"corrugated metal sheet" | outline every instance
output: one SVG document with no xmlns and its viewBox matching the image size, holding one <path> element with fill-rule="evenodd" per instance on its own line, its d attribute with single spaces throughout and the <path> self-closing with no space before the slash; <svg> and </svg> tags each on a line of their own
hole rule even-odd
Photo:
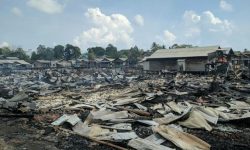
<svg viewBox="0 0 250 150">
<path fill-rule="evenodd" d="M 158 50 L 149 57 L 148 56 L 147 60 L 151 59 L 166 58 L 178 58 L 195 57 L 204 57 L 209 55 L 207 54 L 215 51 L 218 50 L 219 46 L 209 46 L 207 47 L 200 47 L 188 48 L 170 49 L 162 49 Z"/>
</svg>

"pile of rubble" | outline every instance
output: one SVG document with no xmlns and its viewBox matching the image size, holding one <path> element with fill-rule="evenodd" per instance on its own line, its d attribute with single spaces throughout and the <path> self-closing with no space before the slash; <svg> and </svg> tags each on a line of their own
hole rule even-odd
<svg viewBox="0 0 250 150">
<path fill-rule="evenodd" d="M 225 78 L 204 76 L 198 76 L 187 74 L 177 74 L 174 78 L 168 77 L 163 77 L 156 79 L 137 80 L 138 78 L 118 74 L 114 75 L 108 75 L 104 73 L 93 73 L 90 78 L 81 75 L 72 74 L 69 76 L 48 72 L 38 81 L 43 85 L 49 85 L 46 89 L 38 88 L 34 89 L 35 84 L 23 84 L 29 80 L 19 82 L 23 92 L 20 92 L 11 98 L 2 98 L 0 102 L 0 107 L 8 110 L 1 110 L 1 117 L 28 117 L 34 122 L 42 128 L 52 128 L 51 134 L 56 137 L 59 134 L 63 134 L 68 137 L 71 136 L 80 137 L 99 144 L 109 146 L 105 148 L 146 150 L 151 149 L 186 149 L 190 150 L 197 149 L 230 149 L 234 148 L 241 149 L 247 149 L 250 145 L 250 131 L 248 127 L 250 118 L 250 85 L 248 80 L 235 80 L 227 81 Z M 83 84 L 78 86 L 66 85 L 60 82 L 77 84 L 80 81 L 90 81 L 91 84 Z M 241 136 L 246 139 L 239 139 L 230 137 L 224 138 L 227 134 Z M 63 149 L 74 149 L 74 145 L 66 148 L 59 144 L 56 148 Z M 227 140 L 232 141 L 231 144 L 218 146 Z M 91 144 L 87 143 L 84 147 L 87 145 L 91 150 Z"/>
</svg>

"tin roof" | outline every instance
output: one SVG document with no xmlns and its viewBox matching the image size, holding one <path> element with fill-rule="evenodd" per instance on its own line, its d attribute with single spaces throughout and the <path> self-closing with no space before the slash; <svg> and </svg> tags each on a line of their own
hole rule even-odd
<svg viewBox="0 0 250 150">
<path fill-rule="evenodd" d="M 0 64 L 12 64 L 17 63 L 15 64 L 29 65 L 29 63 L 23 60 L 0 60 Z"/>
<path fill-rule="evenodd" d="M 218 46 L 208 46 L 206 47 L 199 47 L 187 48 L 169 49 L 160 49 L 155 52 L 150 56 L 147 59 L 147 60 L 152 59 L 169 58 L 178 58 L 195 57 L 205 57 L 209 55 L 207 54 L 213 52 L 221 48 Z"/>
</svg>

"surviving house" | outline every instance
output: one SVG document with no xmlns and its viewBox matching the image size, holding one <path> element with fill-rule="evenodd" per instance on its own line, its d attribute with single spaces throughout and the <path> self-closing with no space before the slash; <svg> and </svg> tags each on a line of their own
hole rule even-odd
<svg viewBox="0 0 250 150">
<path fill-rule="evenodd" d="M 120 68 L 126 66 L 127 62 L 127 58 L 117 58 L 113 60 L 113 64 L 115 68 Z"/>
<path fill-rule="evenodd" d="M 105 58 L 101 59 L 97 59 L 98 66 L 101 68 L 111 68 L 113 63 L 114 59 L 108 58 Z"/>
<path fill-rule="evenodd" d="M 31 64 L 30 64 L 27 62 L 23 60 L 15 59 L 11 60 L 13 59 L 1 59 L 0 62 L 0 69 L 13 69 L 18 70 L 23 69 L 27 69 L 31 68 Z"/>
<path fill-rule="evenodd" d="M 89 66 L 89 60 L 87 59 L 78 59 L 70 61 L 72 62 L 73 67 L 80 68 L 88 68 Z"/>
<path fill-rule="evenodd" d="M 209 46 L 205 47 L 198 47 L 188 48 L 168 49 L 162 49 L 158 50 L 148 57 L 143 61 L 143 69 L 147 71 L 158 71 L 162 70 L 177 71 L 198 72 L 202 72 L 205 71 L 205 66 L 208 62 L 208 55 L 217 51 L 225 51 L 229 49 L 226 49 L 220 48 L 220 46 Z"/>
</svg>

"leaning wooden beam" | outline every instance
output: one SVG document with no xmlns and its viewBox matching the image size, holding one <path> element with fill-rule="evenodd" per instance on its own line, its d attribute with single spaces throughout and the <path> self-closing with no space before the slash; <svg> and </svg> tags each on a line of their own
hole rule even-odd
<svg viewBox="0 0 250 150">
<path fill-rule="evenodd" d="M 72 134 L 78 135 L 93 141 L 97 143 L 103 144 L 117 149 L 120 150 L 128 150 L 128 149 L 118 146 L 108 142 L 98 140 L 98 139 L 87 136 L 82 135 L 77 133 L 70 130 L 59 127 L 55 129 L 58 129 L 65 132 Z"/>
</svg>

